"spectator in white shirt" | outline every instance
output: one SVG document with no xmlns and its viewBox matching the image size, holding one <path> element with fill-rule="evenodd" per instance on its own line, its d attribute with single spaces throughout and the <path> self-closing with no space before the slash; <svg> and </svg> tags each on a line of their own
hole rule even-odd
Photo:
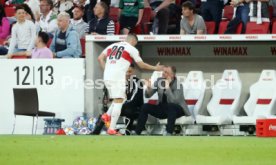
<svg viewBox="0 0 276 165">
<path fill-rule="evenodd" d="M 71 19 L 71 23 L 72 25 L 78 33 L 80 38 L 83 38 L 85 36 L 85 32 L 88 31 L 89 25 L 85 22 L 84 21 L 82 18 L 84 14 L 84 7 L 82 6 L 76 6 L 73 11 L 73 19 Z"/>
<path fill-rule="evenodd" d="M 30 51 L 34 48 L 34 44 L 36 36 L 36 30 L 35 26 L 33 22 L 29 20 L 26 20 L 26 11 L 25 11 L 23 6 L 17 6 L 16 9 L 16 14 L 17 22 L 13 27 L 12 29 L 11 40 L 8 52 L 8 56 L 13 55 L 11 54 L 23 51 Z"/>
<path fill-rule="evenodd" d="M 42 31 L 48 33 L 50 37 L 54 37 L 53 36 L 55 32 L 58 28 L 57 23 L 57 15 L 52 11 L 53 5 L 53 1 L 51 0 L 40 0 L 40 4 L 41 16 L 38 16 L 37 19 L 36 24 L 39 31 Z"/>
</svg>

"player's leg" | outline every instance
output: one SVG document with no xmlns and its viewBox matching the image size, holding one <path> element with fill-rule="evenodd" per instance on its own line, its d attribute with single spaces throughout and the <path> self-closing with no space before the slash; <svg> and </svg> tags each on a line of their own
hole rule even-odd
<svg viewBox="0 0 276 165">
<path fill-rule="evenodd" d="M 110 126 L 108 132 L 108 134 L 117 134 L 116 130 L 115 132 L 117 122 L 120 116 L 122 107 L 124 102 L 124 99 L 122 98 L 117 98 L 113 100 L 113 105 L 114 105 L 112 109 L 111 118 Z"/>
<path fill-rule="evenodd" d="M 120 116 L 122 107 L 126 97 L 125 90 L 126 92 L 126 88 L 125 81 L 113 81 L 109 88 L 110 94 L 110 98 L 114 99 L 113 100 L 112 105 L 111 115 L 110 126 L 107 132 L 108 134 L 113 135 L 118 135 L 118 134 L 115 129 L 116 127 L 117 122 Z"/>
</svg>

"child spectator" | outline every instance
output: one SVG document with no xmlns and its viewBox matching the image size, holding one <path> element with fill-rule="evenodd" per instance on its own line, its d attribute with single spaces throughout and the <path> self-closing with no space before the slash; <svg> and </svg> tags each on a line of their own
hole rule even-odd
<svg viewBox="0 0 276 165">
<path fill-rule="evenodd" d="M 49 37 L 47 33 L 43 32 L 39 32 L 38 35 L 38 36 L 35 41 L 35 48 L 31 51 L 19 52 L 12 55 L 13 56 L 31 56 L 31 58 L 53 58 L 53 55 L 50 49 L 48 48 L 47 47 L 47 42 L 49 41 Z M 8 58 L 11 58 L 11 56 L 8 56 Z"/>
<path fill-rule="evenodd" d="M 29 20 L 26 20 L 26 12 L 24 7 L 22 6 L 17 6 L 16 9 L 16 14 L 17 22 L 12 28 L 11 40 L 8 53 L 10 55 L 19 52 L 26 51 L 30 51 L 33 49 L 36 36 L 36 30 L 35 26 L 33 22 Z"/>
</svg>

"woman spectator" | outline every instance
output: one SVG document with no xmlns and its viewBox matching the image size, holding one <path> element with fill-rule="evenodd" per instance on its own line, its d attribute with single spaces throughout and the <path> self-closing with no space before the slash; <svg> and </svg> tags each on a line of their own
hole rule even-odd
<svg viewBox="0 0 276 165">
<path fill-rule="evenodd" d="M 3 40 L 7 38 L 7 36 L 11 35 L 10 34 L 10 24 L 8 18 L 6 16 L 4 8 L 0 3 L 0 39 Z"/>
<path fill-rule="evenodd" d="M 24 9 L 26 12 L 26 19 L 31 21 L 35 23 L 35 18 L 33 13 L 30 7 L 26 4 L 22 4 L 21 6 L 25 8 Z"/>
<path fill-rule="evenodd" d="M 135 1 L 131 0 L 120 0 L 119 6 L 121 15 L 120 16 L 120 27 L 122 31 L 123 34 L 128 34 L 132 28 L 133 29 L 136 26 L 140 24 L 143 16 L 144 6 L 144 0 L 139 0 Z"/>
<path fill-rule="evenodd" d="M 91 34 L 95 34 L 93 35 L 100 34 L 107 34 L 111 35 L 114 34 L 115 30 L 114 23 L 111 19 L 108 18 L 108 6 L 103 2 L 98 2 L 95 7 L 94 10 L 94 12 L 95 18 L 93 19 L 89 22 L 89 28 L 88 33 Z"/>
</svg>

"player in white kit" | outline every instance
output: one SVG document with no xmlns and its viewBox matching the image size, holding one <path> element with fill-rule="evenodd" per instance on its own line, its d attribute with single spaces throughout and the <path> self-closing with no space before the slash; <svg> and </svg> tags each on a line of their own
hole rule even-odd
<svg viewBox="0 0 276 165">
<path fill-rule="evenodd" d="M 114 100 L 106 113 L 102 115 L 102 119 L 105 123 L 106 126 L 109 126 L 107 133 L 110 135 L 120 135 L 115 129 L 118 119 L 121 113 L 121 109 L 126 97 L 125 90 L 126 92 L 126 73 L 129 67 L 133 60 L 135 61 L 139 68 L 148 70 L 157 71 L 162 70 L 163 66 L 159 65 L 159 63 L 155 66 L 150 65 L 146 63 L 144 63 L 139 54 L 139 52 L 134 46 L 137 44 L 138 40 L 137 36 L 134 34 L 129 34 L 124 42 L 118 42 L 110 45 L 102 52 L 98 58 L 101 67 L 104 71 L 104 83 L 108 90 L 110 98 Z"/>
</svg>

